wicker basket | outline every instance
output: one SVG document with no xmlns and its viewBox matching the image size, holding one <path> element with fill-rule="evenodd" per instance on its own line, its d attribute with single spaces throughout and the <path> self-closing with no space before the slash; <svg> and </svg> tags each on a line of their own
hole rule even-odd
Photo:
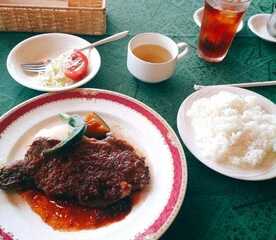
<svg viewBox="0 0 276 240">
<path fill-rule="evenodd" d="M 27 0 L 0 0 L 0 31 L 11 31 L 34 32 L 60 32 L 84 34 L 100 35 L 106 33 L 106 0 Z"/>
</svg>

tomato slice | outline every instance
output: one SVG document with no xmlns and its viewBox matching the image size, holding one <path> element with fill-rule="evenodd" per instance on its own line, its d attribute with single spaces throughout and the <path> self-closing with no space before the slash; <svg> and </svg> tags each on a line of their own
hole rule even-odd
<svg viewBox="0 0 276 240">
<path fill-rule="evenodd" d="M 75 50 L 68 58 L 65 64 L 65 68 L 64 73 L 67 77 L 75 81 L 78 81 L 83 79 L 88 73 L 88 59 L 86 55 L 80 51 L 76 50 Z"/>
</svg>

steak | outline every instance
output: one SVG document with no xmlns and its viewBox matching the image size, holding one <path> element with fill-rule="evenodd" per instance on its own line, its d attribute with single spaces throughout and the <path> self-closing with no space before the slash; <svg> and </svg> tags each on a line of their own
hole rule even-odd
<svg viewBox="0 0 276 240">
<path fill-rule="evenodd" d="M 24 160 L 19 161 L 9 166 L 5 166 L 0 169 L 0 188 L 4 190 L 13 191 L 35 189 L 43 191 L 49 198 L 73 201 L 81 205 L 91 207 L 106 207 L 131 194 L 142 189 L 149 183 L 150 179 L 149 170 L 145 163 L 145 159 L 137 155 L 134 148 L 124 141 L 111 136 L 103 140 L 99 140 L 83 137 L 83 139 L 65 151 L 50 155 L 43 154 L 43 151 L 52 147 L 60 142 L 57 140 L 51 140 L 43 138 L 36 139 L 31 145 L 25 155 Z"/>
</svg>

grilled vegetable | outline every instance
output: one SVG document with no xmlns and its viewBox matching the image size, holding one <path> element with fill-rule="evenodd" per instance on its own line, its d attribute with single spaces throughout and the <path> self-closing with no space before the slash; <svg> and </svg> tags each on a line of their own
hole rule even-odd
<svg viewBox="0 0 276 240">
<path fill-rule="evenodd" d="M 52 148 L 48 149 L 43 152 L 43 154 L 50 154 L 58 152 L 63 150 L 69 147 L 73 144 L 80 140 L 85 133 L 87 128 L 87 125 L 83 119 L 78 115 L 70 115 L 62 113 L 61 115 L 60 113 L 60 117 L 65 121 L 73 128 L 68 137 L 64 140 L 59 143 Z"/>
<path fill-rule="evenodd" d="M 102 139 L 105 138 L 107 133 L 110 132 L 110 128 L 109 127 L 101 117 L 94 112 L 90 112 L 85 118 L 85 121 L 87 125 L 87 129 L 85 135 L 89 137 L 93 137 L 98 139 Z"/>
</svg>

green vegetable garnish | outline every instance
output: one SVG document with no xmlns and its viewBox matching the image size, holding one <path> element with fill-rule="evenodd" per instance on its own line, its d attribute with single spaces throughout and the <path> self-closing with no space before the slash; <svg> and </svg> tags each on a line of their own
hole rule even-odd
<svg viewBox="0 0 276 240">
<path fill-rule="evenodd" d="M 43 154 L 51 154 L 59 152 L 69 147 L 73 144 L 80 140 L 85 133 L 87 128 L 87 125 L 83 119 L 78 115 L 70 115 L 62 113 L 60 114 L 59 114 L 61 118 L 69 124 L 73 129 L 70 133 L 68 137 L 64 140 L 59 143 L 52 148 L 48 149 L 43 152 Z"/>
</svg>

